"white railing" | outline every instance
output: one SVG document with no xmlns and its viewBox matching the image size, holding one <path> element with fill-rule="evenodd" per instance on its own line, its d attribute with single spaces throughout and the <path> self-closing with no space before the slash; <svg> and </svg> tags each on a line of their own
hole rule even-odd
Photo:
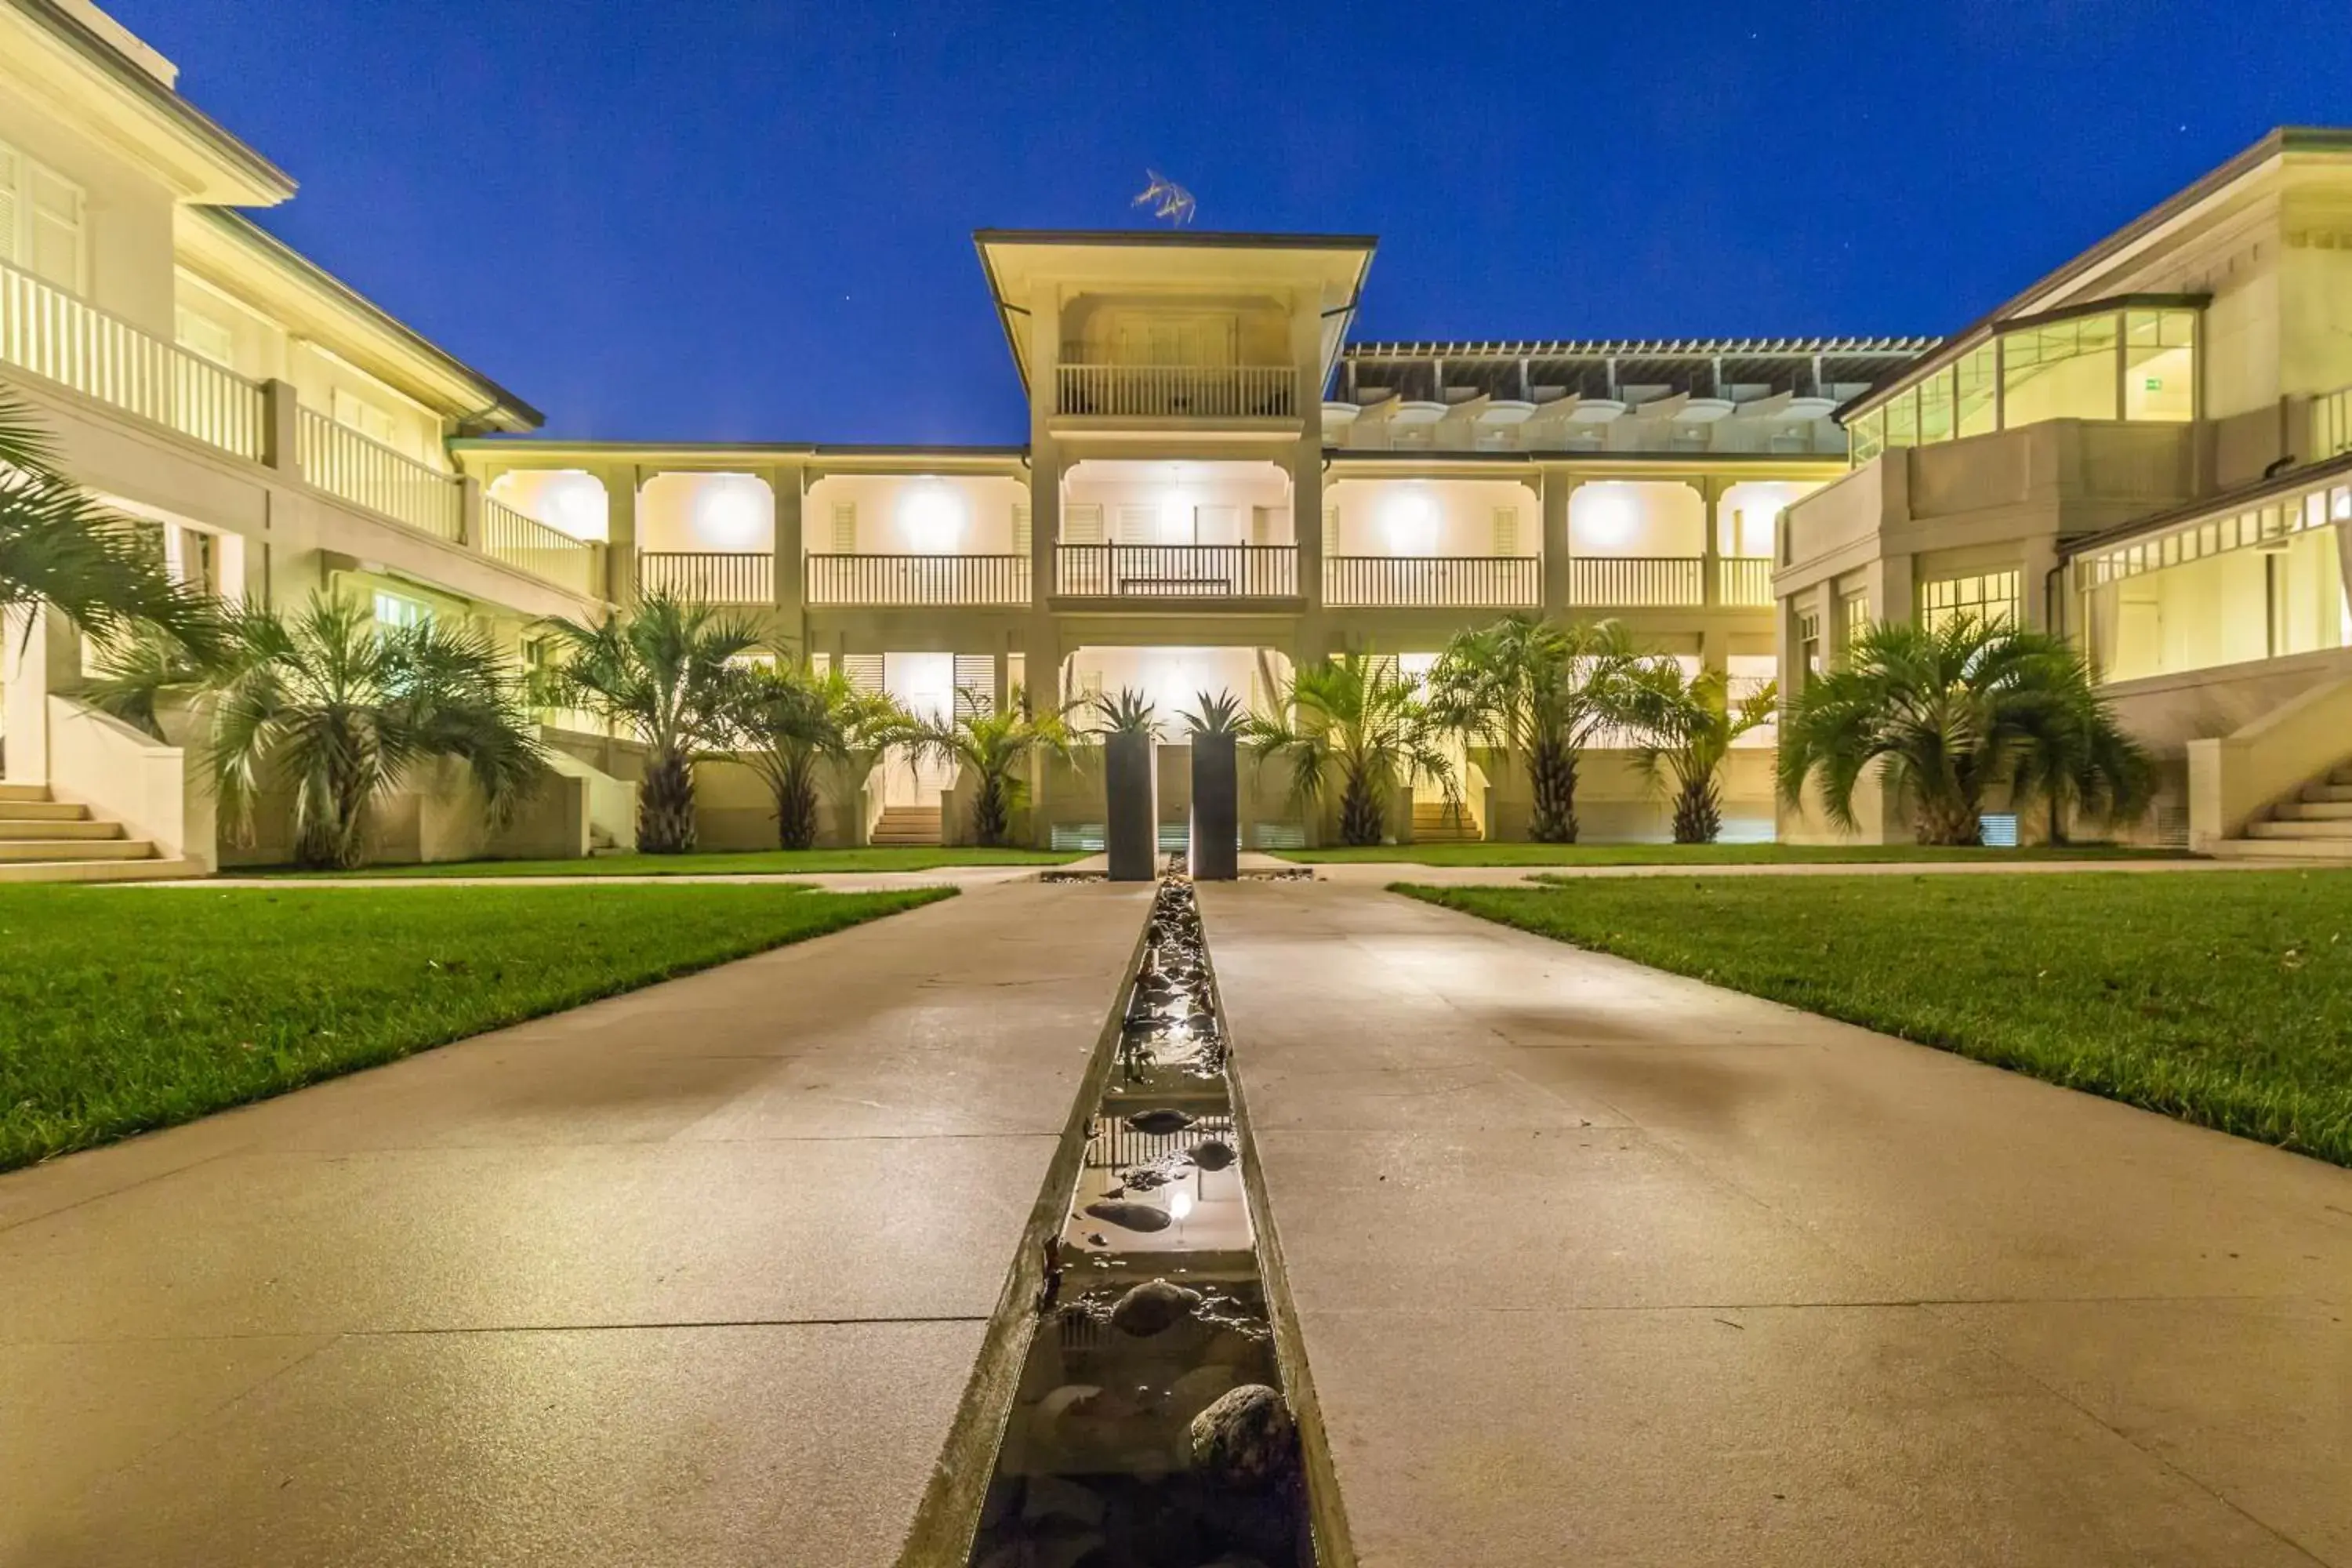
<svg viewBox="0 0 2352 1568">
<path fill-rule="evenodd" d="M 807 601 L 814 605 L 874 605 L 880 606 L 1027 605 L 1031 598 L 1031 564 L 1029 556 L 1010 554 L 893 554 L 811 553 L 804 558 Z"/>
<path fill-rule="evenodd" d="M 263 395 L 259 385 L 87 303 L 29 273 L 0 262 L 0 361 L 238 457 L 259 462 L 264 455 Z"/>
<path fill-rule="evenodd" d="M 2312 448 L 2308 461 L 2321 461 L 2352 451 L 2352 385 L 2314 398 L 2310 407 Z"/>
<path fill-rule="evenodd" d="M 310 409 L 297 411 L 298 459 L 301 477 L 318 489 L 437 538 L 456 543 L 461 538 L 461 501 L 457 479 L 428 467 Z"/>
<path fill-rule="evenodd" d="M 773 605 L 773 555 L 772 552 L 639 552 L 637 558 L 639 593 L 663 592 L 690 602 L 718 605 Z"/>
<path fill-rule="evenodd" d="M 1257 597 L 1291 595 L 1297 593 L 1296 547 L 1242 545 L 1057 545 L 1057 591 L 1063 595 L 1100 597 Z"/>
<path fill-rule="evenodd" d="M 1769 607 L 1775 603 L 1772 587 L 1773 562 L 1768 557 L 1725 557 L 1718 560 L 1718 601 L 1722 605 L 1737 607 Z"/>
<path fill-rule="evenodd" d="M 491 497 L 484 496 L 481 502 L 481 529 L 478 545 L 484 553 L 557 585 L 591 597 L 602 596 L 602 584 L 595 581 L 595 547 L 541 522 Z"/>
<path fill-rule="evenodd" d="M 1066 416 L 1113 416 L 1194 418 L 1294 417 L 1297 373 L 1288 366 L 1152 366 L 1066 363 L 1058 367 L 1058 412 Z"/>
<path fill-rule="evenodd" d="M 1704 602 L 1704 560 L 1699 557 L 1578 557 L 1570 563 L 1570 601 L 1574 606 L 1628 608 L 1698 606 Z"/>
<path fill-rule="evenodd" d="M 1368 556 L 1328 556 L 1324 563 L 1324 602 L 1334 606 L 1389 607 L 1527 607 L 1541 603 L 1541 569 L 1539 558 L 1513 556 L 1474 557 Z"/>
</svg>

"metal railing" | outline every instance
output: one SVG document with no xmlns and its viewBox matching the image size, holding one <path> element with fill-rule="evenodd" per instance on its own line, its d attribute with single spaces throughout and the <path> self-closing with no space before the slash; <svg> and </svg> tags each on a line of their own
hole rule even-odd
<svg viewBox="0 0 2352 1568">
<path fill-rule="evenodd" d="M 1057 545 L 1057 591 L 1063 595 L 1102 597 L 1261 597 L 1291 595 L 1298 592 L 1295 546 L 1222 545 Z"/>
<path fill-rule="evenodd" d="M 692 602 L 724 605 L 773 605 L 773 552 L 640 552 L 637 557 L 637 583 L 640 593 L 664 592 Z"/>
<path fill-rule="evenodd" d="M 97 308 L 20 268 L 0 262 L 0 361 L 240 458 L 261 462 L 265 451 L 263 395 L 258 384 Z"/>
<path fill-rule="evenodd" d="M 461 500 L 457 478 L 432 468 L 310 409 L 297 411 L 298 458 L 301 478 L 318 489 L 437 538 L 456 543 L 461 540 Z"/>
<path fill-rule="evenodd" d="M 1768 557 L 1723 557 L 1718 560 L 1718 601 L 1722 605 L 1737 607 L 1769 607 L 1775 603 L 1772 585 L 1773 562 Z"/>
<path fill-rule="evenodd" d="M 478 546 L 485 554 L 560 586 L 588 596 L 602 596 L 603 584 L 595 581 L 595 547 L 531 518 L 493 498 L 484 496 L 481 504 L 481 524 Z"/>
<path fill-rule="evenodd" d="M 1116 416 L 1202 418 L 1295 417 L 1297 373 L 1289 366 L 1171 366 L 1066 363 L 1058 366 L 1058 412 L 1066 416 Z"/>
<path fill-rule="evenodd" d="M 1696 606 L 1704 602 L 1704 562 L 1702 557 L 1621 557 L 1591 556 L 1576 558 L 1570 563 L 1570 602 L 1578 606 L 1628 608 Z"/>
<path fill-rule="evenodd" d="M 1356 555 L 1326 557 L 1323 569 L 1325 603 L 1337 606 L 1392 607 L 1518 607 L 1538 605 L 1541 595 L 1541 564 L 1538 558 L 1519 556 L 1452 557 Z"/>
<path fill-rule="evenodd" d="M 1025 554 L 902 554 L 811 553 L 806 556 L 804 579 L 808 602 L 816 605 L 866 605 L 885 606 L 1027 605 L 1031 598 L 1031 562 Z"/>
</svg>

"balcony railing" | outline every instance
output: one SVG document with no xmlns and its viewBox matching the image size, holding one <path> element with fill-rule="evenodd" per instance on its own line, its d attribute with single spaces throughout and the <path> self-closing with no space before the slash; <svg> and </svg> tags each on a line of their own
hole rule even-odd
<svg viewBox="0 0 2352 1568">
<path fill-rule="evenodd" d="M 1570 566 L 1570 602 L 1580 607 L 1636 608 L 1695 606 L 1704 603 L 1704 560 L 1699 557 L 1618 557 L 1594 556 L 1574 558 Z"/>
<path fill-rule="evenodd" d="M 1768 557 L 1725 557 L 1718 560 L 1718 601 L 1723 605 L 1736 607 L 1770 607 L 1774 603 L 1772 584 L 1773 562 Z"/>
<path fill-rule="evenodd" d="M 595 581 L 596 551 L 593 545 L 546 525 L 486 495 L 482 500 L 480 547 L 484 553 L 553 584 L 587 596 L 601 597 L 604 586 Z"/>
<path fill-rule="evenodd" d="M 1297 416 L 1297 372 L 1289 366 L 1151 366 L 1065 363 L 1058 367 L 1058 412 L 1063 415 L 1214 419 Z"/>
<path fill-rule="evenodd" d="M 1477 557 L 1365 556 L 1327 556 L 1323 569 L 1325 603 L 1336 606 L 1386 607 L 1524 607 L 1541 603 L 1541 565 L 1538 558 L 1512 556 Z"/>
<path fill-rule="evenodd" d="M 0 361 L 245 459 L 260 462 L 264 455 L 263 393 L 257 384 L 104 311 L 25 271 L 0 262 Z"/>
<path fill-rule="evenodd" d="M 642 593 L 665 592 L 684 600 L 717 605 L 773 605 L 773 553 L 738 552 L 641 552 L 638 555 L 638 587 Z"/>
<path fill-rule="evenodd" d="M 1295 546 L 1220 545 L 1062 545 L 1057 547 L 1057 591 L 1066 595 L 1102 597 L 1264 597 L 1293 595 L 1298 592 Z"/>
<path fill-rule="evenodd" d="M 2314 397 L 2310 409 L 2312 447 L 2309 461 L 2321 461 L 2352 451 L 2352 385 Z"/>
<path fill-rule="evenodd" d="M 1013 605 L 1029 604 L 1031 596 L 1031 563 L 1028 556 L 1010 554 L 879 554 L 810 553 L 806 558 L 805 589 L 810 605 L 835 606 Z"/>
<path fill-rule="evenodd" d="M 455 542 L 461 539 L 461 501 L 457 479 L 422 464 L 310 409 L 298 412 L 298 456 L 301 478 L 322 490 L 437 538 Z"/>
</svg>

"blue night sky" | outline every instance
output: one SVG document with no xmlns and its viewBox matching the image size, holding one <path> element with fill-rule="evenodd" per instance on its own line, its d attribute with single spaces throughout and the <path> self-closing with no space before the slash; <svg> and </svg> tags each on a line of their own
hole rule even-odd
<svg viewBox="0 0 2352 1568">
<path fill-rule="evenodd" d="M 302 194 L 262 221 L 426 334 L 548 412 L 550 435 L 599 438 L 996 442 L 1025 437 L 1018 390 L 968 237 L 976 226 L 1121 227 L 1148 222 L 1128 204 L 1153 164 L 1194 190 L 1202 228 L 1370 232 L 1381 237 L 1359 338 L 1939 333 L 1956 328 L 2280 123 L 2352 123 L 2352 53 L 2339 0 L 1875 0 L 1864 4 L 1328 4 L 1282 9 L 1227 4 L 649 4 L 606 0 L 424 0 L 399 7 L 301 0 L 106 0 L 111 12 L 183 66 L 183 91 L 299 178 Z"/>
</svg>

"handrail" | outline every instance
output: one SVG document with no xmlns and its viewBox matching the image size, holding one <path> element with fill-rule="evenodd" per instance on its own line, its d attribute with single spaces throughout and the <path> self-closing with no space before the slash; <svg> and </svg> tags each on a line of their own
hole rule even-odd
<svg viewBox="0 0 2352 1568">
<path fill-rule="evenodd" d="M 773 605 L 773 555 L 772 552 L 639 552 L 636 561 L 640 592 L 660 591 L 699 603 L 732 605 Z"/>
<path fill-rule="evenodd" d="M 1026 605 L 1031 601 L 1031 562 L 1026 554 L 809 553 L 805 559 L 806 598 L 812 605 Z"/>
<path fill-rule="evenodd" d="M 1736 607 L 1769 607 L 1775 604 L 1772 585 L 1773 562 L 1769 557 L 1727 556 L 1718 559 L 1718 601 L 1723 605 Z"/>
<path fill-rule="evenodd" d="M 589 596 L 596 596 L 600 586 L 594 581 L 595 547 L 540 521 L 492 497 L 482 497 L 480 549 L 488 555 L 558 585 Z"/>
<path fill-rule="evenodd" d="M 460 542 L 462 511 L 459 481 L 307 407 L 297 412 L 298 459 L 302 479 L 322 490 L 446 542 Z"/>
<path fill-rule="evenodd" d="M 1627 608 L 1697 606 L 1704 602 L 1703 557 L 1576 557 L 1570 563 L 1570 604 L 1590 607 Z"/>
<path fill-rule="evenodd" d="M 1097 597 L 1271 597 L 1297 594 L 1297 549 L 1290 545 L 1195 545 L 1067 544 L 1056 546 L 1056 591 L 1066 595 Z"/>
<path fill-rule="evenodd" d="M 1058 411 L 1065 416 L 1118 416 L 1208 418 L 1296 417 L 1297 373 L 1291 367 L 1252 365 L 1206 366 L 1065 363 L 1058 366 Z"/>
<path fill-rule="evenodd" d="M 265 453 L 263 392 L 258 384 L 123 320 L 12 265 L 0 261 L 0 361 L 237 457 L 259 463 Z"/>
<path fill-rule="evenodd" d="M 1324 599 L 1331 606 L 1392 607 L 1533 607 L 1541 602 L 1541 562 L 1532 556 L 1458 557 L 1351 555 L 1327 557 L 1324 563 Z"/>
</svg>

